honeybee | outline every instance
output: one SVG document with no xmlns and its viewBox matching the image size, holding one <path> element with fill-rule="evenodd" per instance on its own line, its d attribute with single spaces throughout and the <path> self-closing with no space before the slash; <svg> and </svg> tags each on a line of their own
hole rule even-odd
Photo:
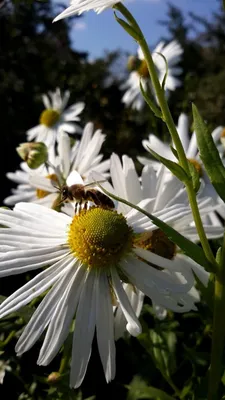
<svg viewBox="0 0 225 400">
<path fill-rule="evenodd" d="M 80 184 L 75 184 L 71 186 L 64 185 L 60 188 L 61 198 L 61 203 L 66 202 L 67 200 L 76 202 L 75 207 L 75 214 L 77 211 L 77 207 L 82 205 L 82 202 L 84 205 L 84 209 L 87 209 L 87 205 L 88 201 L 92 202 L 97 206 L 101 206 L 102 208 L 113 209 L 114 207 L 114 202 L 110 198 L 100 191 L 90 187 L 96 184 L 95 183 L 91 183 L 86 185 Z M 104 182 L 103 180 L 98 183 Z"/>
</svg>

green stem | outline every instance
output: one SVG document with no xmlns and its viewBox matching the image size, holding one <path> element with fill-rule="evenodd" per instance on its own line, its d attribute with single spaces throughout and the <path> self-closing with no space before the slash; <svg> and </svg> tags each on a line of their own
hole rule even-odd
<svg viewBox="0 0 225 400">
<path fill-rule="evenodd" d="M 114 6 L 114 8 L 121 12 L 131 25 L 136 31 L 139 37 L 138 42 L 141 48 L 144 55 L 145 59 L 151 79 L 162 113 L 162 118 L 165 122 L 167 126 L 178 154 L 180 164 L 189 176 L 189 170 L 188 161 L 186 157 L 184 149 L 175 125 L 166 100 L 164 91 L 160 84 L 155 66 L 150 52 L 149 47 L 139 26 L 136 21 L 132 15 L 123 4 L 119 3 Z M 186 188 L 196 227 L 203 249 L 208 260 L 217 268 L 217 265 L 205 233 L 200 215 L 196 199 L 196 195 L 193 186 L 191 182 L 186 183 Z"/>
<path fill-rule="evenodd" d="M 209 378 L 209 387 L 208 400 L 218 400 L 218 392 L 221 378 L 223 354 L 224 350 L 225 328 L 224 310 L 225 308 L 225 231 L 224 233 L 223 244 L 222 248 L 221 255 L 219 262 L 219 267 L 217 275 L 215 279 L 214 298 L 214 305 L 213 326 L 212 341 L 211 360 L 211 364 Z"/>
</svg>

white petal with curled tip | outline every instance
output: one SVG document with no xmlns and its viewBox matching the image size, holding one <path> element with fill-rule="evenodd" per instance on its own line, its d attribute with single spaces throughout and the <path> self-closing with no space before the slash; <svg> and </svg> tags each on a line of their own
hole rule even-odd
<svg viewBox="0 0 225 400">
<path fill-rule="evenodd" d="M 106 274 L 101 272 L 97 277 L 96 288 L 97 297 L 96 302 L 96 330 L 97 340 L 99 352 L 105 375 L 107 383 L 114 379 L 116 370 L 115 362 L 116 352 L 114 338 L 114 326 L 113 313 L 112 300 L 108 280 Z"/>
<path fill-rule="evenodd" d="M 137 336 L 141 333 L 142 329 L 139 321 L 136 315 L 124 290 L 121 282 L 117 273 L 115 269 L 111 269 L 111 274 L 113 286 L 116 295 L 119 301 L 120 305 L 120 306 L 127 321 L 126 329 L 127 329 L 130 334 L 134 336 Z"/>
<path fill-rule="evenodd" d="M 203 267 L 198 264 L 193 260 L 182 254 L 177 254 L 176 258 L 182 262 L 182 263 L 184 262 L 186 266 L 185 268 L 189 268 L 188 267 L 193 270 L 193 271 L 201 282 L 202 282 L 203 285 L 207 287 L 209 280 L 210 275 Z"/>
<path fill-rule="evenodd" d="M 136 288 L 129 284 L 123 284 L 123 287 L 127 295 L 133 309 L 137 317 L 139 317 L 141 312 L 142 306 L 143 306 L 144 294 Z M 116 310 L 115 321 L 115 340 L 117 340 L 122 337 L 126 329 L 126 320 L 125 318 L 122 310 L 120 304 L 118 304 L 118 306 Z"/>
<path fill-rule="evenodd" d="M 1 318 L 6 315 L 15 311 L 21 307 L 29 303 L 33 299 L 37 297 L 51 286 L 66 270 L 70 266 L 72 259 L 74 263 L 74 257 L 69 255 L 63 259 L 54 264 L 50 267 L 43 271 L 24 285 L 5 300 L 0 306 L 0 316 Z"/>
<path fill-rule="evenodd" d="M 48 324 L 52 319 L 55 311 L 59 303 L 61 304 L 62 299 L 66 292 L 66 290 L 69 284 L 68 278 L 71 271 L 71 267 L 64 275 L 57 280 L 53 286 L 46 295 L 39 305 L 28 323 L 25 328 L 16 345 L 16 351 L 18 356 L 30 349 L 35 343 L 39 338 L 45 329 Z M 76 272 L 75 264 L 73 265 L 74 271 L 74 276 Z"/>
<path fill-rule="evenodd" d="M 57 307 L 55 309 L 48 327 L 38 360 L 38 365 L 48 365 L 56 355 L 68 335 L 73 318 L 76 310 L 80 295 L 83 285 L 85 277 L 85 269 L 81 266 L 74 270 L 74 265 L 71 264 L 71 268 L 67 272 L 66 281 L 67 279 L 67 286 L 64 294 L 58 301 Z"/>
<path fill-rule="evenodd" d="M 82 382 L 84 378 L 91 353 L 91 348 L 95 330 L 96 322 L 96 278 L 95 271 L 87 272 L 87 277 L 83 286 L 78 305 L 76 316 L 76 324 L 73 336 L 72 357 L 71 363 L 70 380 L 70 386 L 74 388 L 79 387 Z"/>
</svg>

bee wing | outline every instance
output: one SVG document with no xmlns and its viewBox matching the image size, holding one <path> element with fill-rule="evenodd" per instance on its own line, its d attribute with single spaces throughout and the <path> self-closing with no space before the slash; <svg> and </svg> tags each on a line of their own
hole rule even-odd
<svg viewBox="0 0 225 400">
<path fill-rule="evenodd" d="M 100 180 L 98 181 L 92 182 L 84 185 L 86 189 L 87 188 L 94 188 L 98 187 L 98 183 L 100 184 L 106 182 L 106 180 Z"/>
<path fill-rule="evenodd" d="M 70 186 L 77 184 L 80 184 L 84 185 L 84 183 L 82 177 L 80 175 L 77 171 L 72 171 L 69 175 L 66 181 L 66 183 L 69 187 Z"/>
</svg>

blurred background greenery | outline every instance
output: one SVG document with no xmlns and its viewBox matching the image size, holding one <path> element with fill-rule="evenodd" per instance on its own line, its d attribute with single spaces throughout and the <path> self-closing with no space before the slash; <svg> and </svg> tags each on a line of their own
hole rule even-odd
<svg viewBox="0 0 225 400">
<path fill-rule="evenodd" d="M 140 112 L 125 108 L 121 102 L 122 92 L 119 87 L 127 75 L 126 62 L 128 55 L 121 51 L 105 54 L 104 58 L 96 59 L 90 63 L 87 54 L 72 50 L 69 36 L 71 20 L 64 20 L 59 24 L 51 24 L 55 14 L 49 1 L 16 1 L 6 0 L 0 4 L 0 88 L 1 116 L 0 120 L 1 138 L 1 201 L 9 194 L 11 182 L 6 179 L 5 173 L 17 169 L 19 161 L 14 148 L 20 143 L 26 140 L 25 132 L 37 123 L 42 109 L 41 94 L 59 87 L 63 90 L 71 90 L 70 104 L 81 100 L 85 101 L 86 106 L 82 116 L 82 125 L 91 120 L 107 135 L 103 150 L 107 158 L 113 151 L 121 155 L 125 153 L 135 158 L 139 155 L 146 155 L 140 142 L 151 132 L 156 134 L 162 138 L 169 139 L 165 126 L 150 113 L 147 107 Z M 0 369 L 2 360 L 9 361 L 12 371 L 5 374 L 4 385 L 0 385 L 0 393 L 2 399 L 54 399 L 87 399 L 93 396 L 97 399 L 157 399 L 168 400 L 179 398 L 194 400 L 206 399 L 207 386 L 206 381 L 209 359 L 211 328 L 210 316 L 206 315 L 204 305 L 199 305 L 199 313 L 189 313 L 182 315 L 168 314 L 167 320 L 160 322 L 154 317 L 150 304 L 146 303 L 142 317 L 144 333 L 136 339 L 128 338 L 117 341 L 117 375 L 115 381 L 108 385 L 104 381 L 103 373 L 95 345 L 85 380 L 80 390 L 75 391 L 68 389 L 68 373 L 67 369 L 60 381 L 54 384 L 47 383 L 46 379 L 51 372 L 58 371 L 62 354 L 58 355 L 51 365 L 45 368 L 36 366 L 36 361 L 40 343 L 20 358 L 15 357 L 14 346 L 21 330 L 32 312 L 33 305 L 0 321 Z M 225 15 L 222 10 L 212 16 L 210 20 L 205 20 L 197 15 L 191 14 L 192 23 L 188 23 L 181 10 L 168 3 L 167 15 L 161 23 L 167 27 L 167 36 L 163 38 L 166 42 L 176 39 L 180 42 L 184 50 L 182 64 L 183 72 L 181 76 L 182 86 L 170 95 L 170 105 L 175 121 L 182 111 L 190 115 L 192 101 L 194 101 L 202 115 L 212 129 L 219 125 L 225 125 Z M 29 273 L 27 277 L 3 278 L 0 283 L 1 294 L 7 296 L 33 275 Z M 158 387 L 162 392 L 153 391 Z M 172 394 L 166 398 L 165 392 Z"/>
</svg>

